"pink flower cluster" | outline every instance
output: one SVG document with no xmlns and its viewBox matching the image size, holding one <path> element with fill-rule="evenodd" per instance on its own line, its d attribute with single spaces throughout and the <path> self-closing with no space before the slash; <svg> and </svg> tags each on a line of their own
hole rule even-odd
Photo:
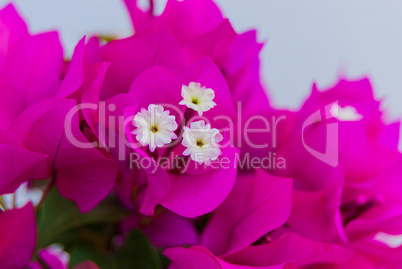
<svg viewBox="0 0 402 269">
<path fill-rule="evenodd" d="M 257 42 L 255 30 L 238 35 L 212 0 L 169 0 L 164 12 L 158 16 L 138 8 L 136 0 L 125 0 L 135 31 L 132 37 L 105 42 L 101 37 L 81 38 L 70 60 L 63 61 L 63 50 L 56 32 L 31 35 L 12 4 L 0 10 L 0 195 L 15 193 L 23 183 L 32 189 L 36 182 L 49 182 L 43 200 L 53 184 L 63 197 L 74 202 L 83 214 L 92 210 L 107 197 L 115 196 L 130 215 L 118 222 L 117 235 L 123 236 L 133 229 L 141 229 L 157 249 L 170 259 L 170 268 L 228 269 L 255 268 L 402 268 L 402 158 L 398 150 L 399 122 L 386 123 L 368 79 L 353 81 L 340 80 L 333 88 L 323 91 L 314 86 L 310 96 L 298 111 L 278 110 L 271 106 L 261 81 L 259 53 L 263 45 Z M 0 268 L 68 268 L 68 262 L 53 246 L 37 249 L 37 213 L 43 203 L 6 207 L 0 199 Z M 73 268 L 98 268 L 99 264 L 87 261 Z"/>
</svg>

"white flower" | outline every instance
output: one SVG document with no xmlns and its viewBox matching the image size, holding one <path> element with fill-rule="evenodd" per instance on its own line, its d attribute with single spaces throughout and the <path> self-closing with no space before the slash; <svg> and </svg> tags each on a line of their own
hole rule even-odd
<svg viewBox="0 0 402 269">
<path fill-rule="evenodd" d="M 155 148 L 164 146 L 165 144 L 169 144 L 172 140 L 178 138 L 174 132 L 178 126 L 175 120 L 175 116 L 171 115 L 169 110 L 164 111 L 164 108 L 161 106 L 150 104 L 147 110 L 143 108 L 138 112 L 134 118 L 133 122 L 133 126 L 138 127 L 131 133 L 136 135 L 136 139 L 144 146 L 149 145 L 149 149 L 154 153 Z"/>
<path fill-rule="evenodd" d="M 219 130 L 215 128 L 211 129 L 210 124 L 205 125 L 205 123 L 202 119 L 201 121 L 193 122 L 190 124 L 190 128 L 184 126 L 184 131 L 182 145 L 186 147 L 186 149 L 183 153 L 184 156 L 189 156 L 190 154 L 191 159 L 199 163 L 200 164 L 204 163 L 208 165 L 219 157 L 221 153 L 218 143 L 223 140 L 223 136 L 220 134 Z"/>
<path fill-rule="evenodd" d="M 182 87 L 181 95 L 184 99 L 178 104 L 182 105 L 186 105 L 189 109 L 190 108 L 198 112 L 199 116 L 202 116 L 203 112 L 205 112 L 217 105 L 213 100 L 215 96 L 214 90 L 203 86 L 202 88 L 200 83 L 190 82 L 188 86 L 184 85 Z"/>
</svg>

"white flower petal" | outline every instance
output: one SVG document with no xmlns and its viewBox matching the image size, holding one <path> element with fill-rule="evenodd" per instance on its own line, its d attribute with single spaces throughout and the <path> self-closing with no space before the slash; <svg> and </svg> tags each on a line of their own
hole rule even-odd
<svg viewBox="0 0 402 269">
<path fill-rule="evenodd" d="M 198 112 L 199 116 L 202 116 L 203 112 L 205 112 L 217 105 L 213 100 L 215 97 L 215 93 L 213 89 L 202 87 L 200 83 L 190 82 L 188 86 L 184 85 L 182 87 L 181 95 L 184 99 L 178 103 L 181 105 L 185 105 L 189 108 L 194 110 Z"/>
<path fill-rule="evenodd" d="M 143 107 L 140 112 L 135 115 L 133 122 L 133 125 L 137 128 L 131 133 L 136 135 L 136 139 L 140 142 L 141 145 L 145 146 L 149 145 L 150 152 L 155 152 L 156 147 L 162 147 L 167 144 L 171 143 L 172 139 L 176 139 L 177 135 L 173 132 L 177 129 L 178 125 L 175 120 L 175 116 L 171 115 L 169 110 L 165 110 L 162 106 L 150 104 L 147 111 Z"/>
<path fill-rule="evenodd" d="M 190 155 L 191 159 L 201 164 L 204 163 L 207 165 L 211 165 L 211 160 L 216 160 L 222 153 L 218 143 L 222 141 L 223 137 L 216 128 L 211 129 L 211 124 L 205 124 L 205 122 L 201 120 L 202 121 L 193 122 L 189 125 L 192 128 L 184 127 L 184 132 L 183 136 L 182 145 L 187 148 L 183 153 L 184 157 Z"/>
</svg>

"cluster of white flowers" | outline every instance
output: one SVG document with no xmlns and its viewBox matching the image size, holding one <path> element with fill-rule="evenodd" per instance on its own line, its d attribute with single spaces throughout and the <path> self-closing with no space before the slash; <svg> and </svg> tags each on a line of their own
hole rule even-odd
<svg viewBox="0 0 402 269">
<path fill-rule="evenodd" d="M 170 111 L 159 105 L 150 104 L 147 110 L 144 108 L 134 116 L 133 125 L 137 128 L 131 133 L 136 135 L 136 139 L 144 146 L 149 146 L 150 151 L 154 152 L 157 147 L 162 147 L 167 144 L 171 143 L 173 139 L 177 139 L 176 131 L 178 126 L 174 115 L 170 115 Z M 184 156 L 190 156 L 191 159 L 201 164 L 209 165 L 221 155 L 221 150 L 218 144 L 224 139 L 217 128 L 211 128 L 211 124 L 205 124 L 205 121 L 201 120 L 190 123 L 190 127 L 184 126 L 184 130 L 182 144 L 186 149 L 183 153 Z M 187 108 L 195 110 L 201 116 L 205 112 L 217 105 L 213 100 L 215 96 L 214 90 L 209 88 L 203 87 L 198 83 L 194 82 L 190 82 L 189 86 L 183 85 L 181 93 L 183 100 L 178 104 L 187 106 Z"/>
</svg>

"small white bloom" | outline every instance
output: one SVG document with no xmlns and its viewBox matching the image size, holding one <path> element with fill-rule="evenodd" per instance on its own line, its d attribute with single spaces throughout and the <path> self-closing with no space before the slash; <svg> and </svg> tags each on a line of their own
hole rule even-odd
<svg viewBox="0 0 402 269">
<path fill-rule="evenodd" d="M 203 86 L 202 88 L 200 83 L 190 82 L 188 86 L 184 85 L 182 87 L 181 95 L 184 99 L 178 104 L 182 105 L 186 105 L 189 109 L 190 108 L 198 112 L 199 116 L 202 116 L 203 112 L 205 112 L 217 105 L 213 100 L 215 96 L 214 90 Z"/>
<path fill-rule="evenodd" d="M 358 121 L 362 119 L 363 117 L 362 115 L 358 113 L 355 107 L 351 106 L 341 107 L 336 103 L 332 105 L 330 109 L 330 114 L 334 117 L 342 121 Z"/>
<path fill-rule="evenodd" d="M 215 128 L 211 129 L 210 123 L 206 125 L 204 121 L 203 120 L 199 121 L 190 123 L 190 128 L 184 126 L 184 132 L 183 136 L 182 145 L 186 147 L 186 149 L 183 153 L 184 156 L 189 156 L 190 154 L 191 159 L 199 163 L 200 164 L 204 163 L 208 165 L 219 157 L 221 153 L 218 143 L 222 141 L 223 137 L 219 130 Z"/>
<path fill-rule="evenodd" d="M 175 116 L 171 115 L 169 110 L 164 111 L 164 109 L 162 106 L 150 104 L 147 110 L 143 108 L 138 112 L 134 118 L 133 122 L 133 126 L 138 127 L 131 133 L 136 135 L 136 139 L 144 146 L 149 145 L 149 149 L 154 153 L 155 148 L 164 146 L 165 144 L 169 144 L 172 140 L 178 138 L 174 132 L 178 126 L 175 120 Z"/>
</svg>

